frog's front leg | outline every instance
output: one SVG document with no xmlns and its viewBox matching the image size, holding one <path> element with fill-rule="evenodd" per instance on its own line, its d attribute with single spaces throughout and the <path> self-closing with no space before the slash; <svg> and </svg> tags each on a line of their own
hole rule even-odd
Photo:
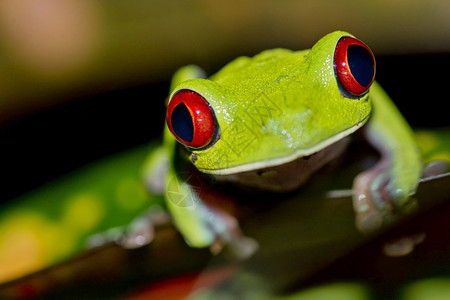
<svg viewBox="0 0 450 300">
<path fill-rule="evenodd" d="M 415 191 L 421 174 L 422 164 L 419 151 L 414 138 L 412 131 L 395 106 L 378 84 L 374 83 L 371 89 L 371 99 L 373 103 L 373 111 L 370 121 L 364 128 L 367 139 L 381 154 L 381 159 L 374 167 L 360 174 L 355 178 L 353 186 L 353 202 L 356 215 L 356 223 L 359 230 L 363 232 L 371 232 L 379 228 L 384 224 L 389 223 L 398 215 L 409 211 L 414 205 L 410 197 Z"/>
<path fill-rule="evenodd" d="M 203 199 L 203 197 L 214 197 L 213 202 L 221 202 L 216 198 L 221 196 L 210 192 L 205 188 L 200 185 L 196 184 L 195 175 L 185 172 L 177 173 L 172 169 L 168 173 L 165 197 L 167 205 L 170 211 L 176 226 L 181 233 L 188 244 L 193 247 L 210 247 L 211 251 L 215 254 L 221 251 L 223 247 L 227 247 L 236 257 L 245 258 L 253 254 L 258 246 L 257 242 L 250 238 L 244 236 L 241 231 L 237 220 L 231 213 L 222 207 L 216 205 L 212 205 Z"/>
</svg>

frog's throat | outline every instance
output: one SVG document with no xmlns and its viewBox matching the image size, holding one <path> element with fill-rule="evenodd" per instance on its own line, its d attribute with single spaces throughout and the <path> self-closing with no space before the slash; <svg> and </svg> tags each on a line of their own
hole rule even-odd
<svg viewBox="0 0 450 300">
<path fill-rule="evenodd" d="M 329 146 L 338 141 L 351 134 L 360 128 L 366 123 L 369 118 L 369 116 L 363 120 L 351 127 L 325 140 L 324 140 L 309 148 L 298 149 L 290 155 L 284 156 L 262 161 L 258 161 L 245 164 L 228 168 L 218 169 L 203 169 L 199 168 L 199 171 L 209 174 L 218 175 L 227 175 L 250 171 L 277 166 L 293 161 L 304 156 L 308 156 L 313 154 Z"/>
</svg>

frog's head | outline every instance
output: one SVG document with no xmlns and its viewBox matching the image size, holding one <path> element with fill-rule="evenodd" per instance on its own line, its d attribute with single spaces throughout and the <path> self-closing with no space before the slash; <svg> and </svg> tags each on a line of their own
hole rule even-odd
<svg viewBox="0 0 450 300">
<path fill-rule="evenodd" d="M 252 58 L 242 57 L 235 60 L 209 79 L 195 79 L 186 81 L 177 86 L 170 95 L 166 117 L 168 127 L 177 140 L 191 152 L 190 159 L 197 168 L 203 172 L 215 174 L 232 174 L 280 165 L 293 161 L 300 157 L 312 155 L 355 131 L 363 125 L 370 115 L 371 107 L 369 96 L 369 89 L 375 77 L 375 60 L 373 54 L 366 45 L 345 32 L 333 32 L 317 42 L 312 49 L 296 52 L 280 49 L 266 51 Z"/>
</svg>

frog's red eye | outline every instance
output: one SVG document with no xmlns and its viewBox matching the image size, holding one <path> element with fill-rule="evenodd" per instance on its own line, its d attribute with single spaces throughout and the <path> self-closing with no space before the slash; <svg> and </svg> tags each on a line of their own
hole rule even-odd
<svg viewBox="0 0 450 300">
<path fill-rule="evenodd" d="M 199 94 L 190 90 L 179 90 L 171 99 L 168 105 L 166 116 L 166 121 L 170 130 L 177 140 L 188 147 L 197 148 L 202 148 L 207 146 L 212 140 L 216 131 L 217 123 L 215 119 L 213 111 L 208 102 Z"/>
<path fill-rule="evenodd" d="M 337 44 L 334 55 L 334 65 L 337 78 L 341 88 L 346 92 L 353 96 L 361 96 L 367 91 L 374 80 L 376 71 L 376 64 L 374 56 L 371 50 L 361 41 L 352 37 L 347 36 L 340 39 Z"/>
</svg>

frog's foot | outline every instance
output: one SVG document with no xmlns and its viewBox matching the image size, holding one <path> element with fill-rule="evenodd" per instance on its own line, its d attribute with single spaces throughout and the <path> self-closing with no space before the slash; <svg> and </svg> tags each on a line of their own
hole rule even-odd
<svg viewBox="0 0 450 300">
<path fill-rule="evenodd" d="M 165 224 L 170 223 L 170 216 L 164 210 L 152 208 L 135 219 L 128 225 L 119 227 L 112 228 L 104 232 L 95 234 L 88 238 L 86 244 L 86 248 L 90 249 L 99 247 L 112 242 L 117 244 L 127 249 L 135 249 L 147 245 L 153 240 L 155 233 L 155 227 Z"/>
<path fill-rule="evenodd" d="M 370 233 L 382 228 L 383 225 L 390 224 L 405 212 L 409 211 L 411 207 L 414 203 L 402 189 L 397 188 L 393 185 L 388 164 L 384 162 L 378 164 L 374 167 L 358 175 L 355 179 L 353 185 L 353 205 L 356 215 L 356 226 L 359 231 L 365 233 Z"/>
<path fill-rule="evenodd" d="M 184 237 L 185 241 L 192 247 L 200 248 L 209 247 L 212 254 L 216 255 L 220 253 L 228 253 L 234 258 L 241 259 L 245 259 L 253 255 L 259 247 L 258 242 L 252 238 L 244 236 L 240 228 L 238 220 L 227 210 L 219 206 L 211 206 L 201 201 L 195 205 L 195 217 L 187 224 L 178 223 L 177 227 Z M 183 214 L 186 220 L 186 214 Z"/>
<path fill-rule="evenodd" d="M 359 231 L 366 233 L 370 233 L 393 221 L 404 213 L 409 211 L 414 202 L 411 201 L 407 202 L 403 201 L 408 199 L 407 195 L 398 192 L 394 193 L 390 192 L 392 189 L 389 185 L 389 174 L 385 164 L 381 163 L 373 168 L 358 175 L 355 179 L 353 186 L 353 203 L 356 214 L 356 225 Z M 386 241 L 383 246 L 383 251 L 385 255 L 392 257 L 404 256 L 410 253 L 414 250 L 415 246 L 423 242 L 425 238 L 425 233 L 409 234 Z M 422 179 L 426 180 L 440 175 L 449 171 L 450 167 L 449 162 L 442 160 L 436 160 L 430 162 L 424 166 L 422 173 Z"/>
<path fill-rule="evenodd" d="M 422 243 L 426 237 L 425 231 L 417 234 L 410 234 L 396 238 L 390 240 L 384 243 L 383 248 L 383 252 L 386 256 L 393 257 L 398 257 L 407 255 L 412 252 L 417 245 Z M 450 170 L 450 165 L 448 161 L 442 160 L 435 160 L 426 164 L 423 169 L 422 174 L 422 179 L 426 180 L 440 175 L 445 173 Z"/>
<path fill-rule="evenodd" d="M 353 186 L 353 204 L 356 215 L 356 225 L 359 231 L 366 233 L 372 232 L 380 228 L 385 224 L 389 224 L 404 213 L 410 211 L 415 204 L 402 189 L 395 188 L 386 162 L 382 162 L 374 167 L 360 174 L 355 178 Z M 436 160 L 430 162 L 424 166 L 421 177 L 425 180 L 442 174 L 449 171 L 450 167 L 449 162 L 442 160 Z"/>
</svg>

